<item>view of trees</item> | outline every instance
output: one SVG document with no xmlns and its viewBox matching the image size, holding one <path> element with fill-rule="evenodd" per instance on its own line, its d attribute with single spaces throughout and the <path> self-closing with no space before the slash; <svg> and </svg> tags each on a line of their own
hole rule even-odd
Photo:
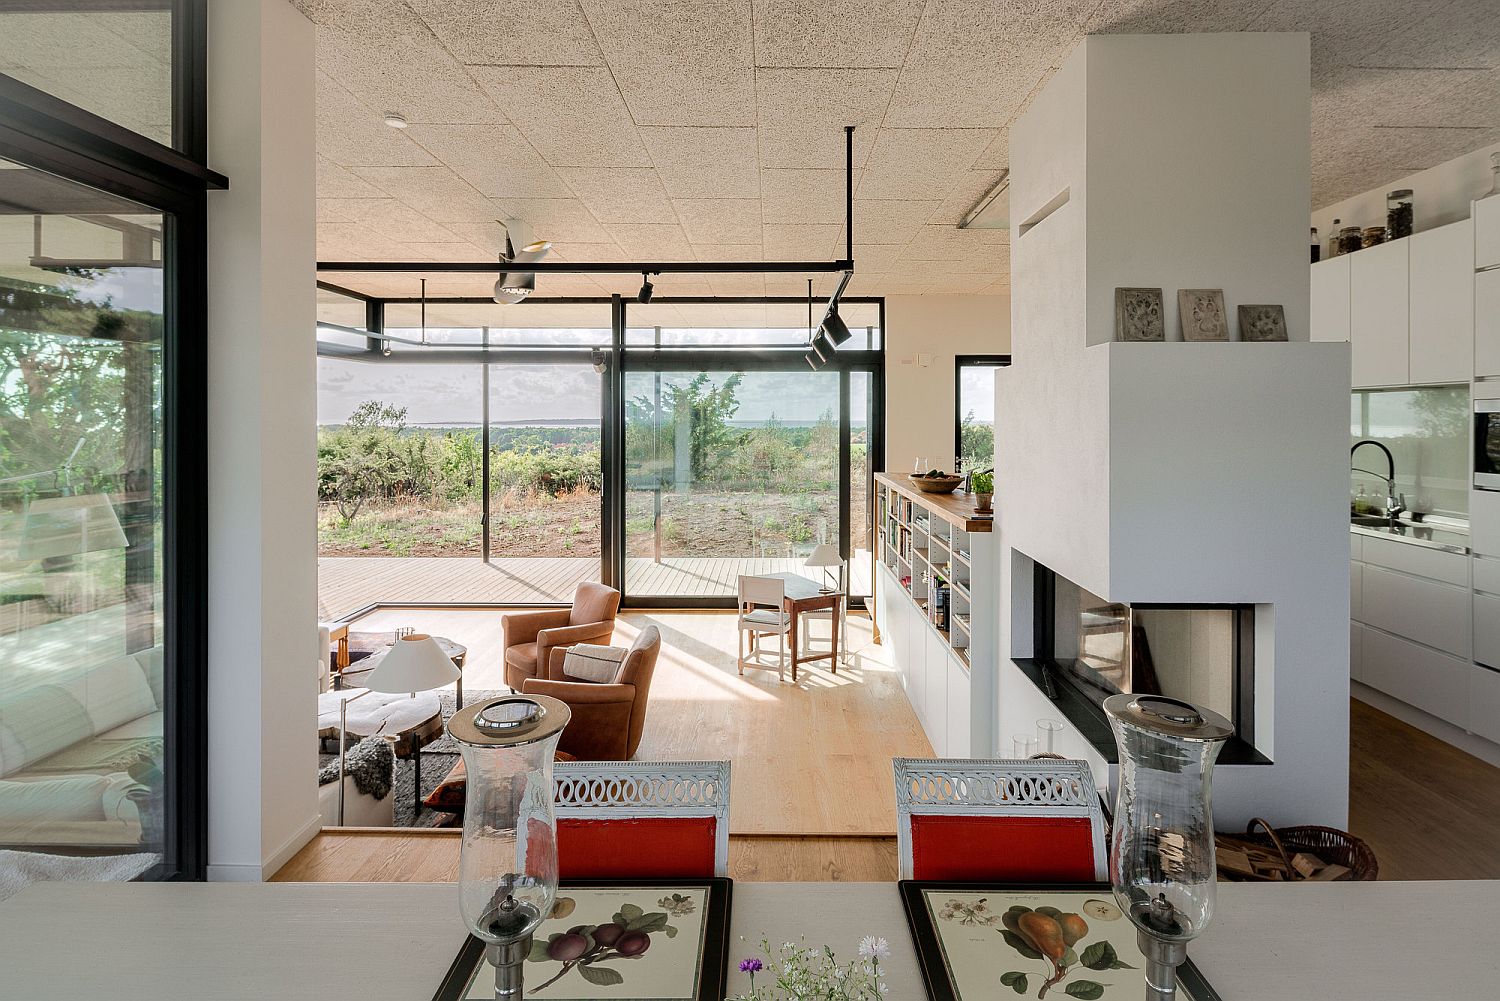
<svg viewBox="0 0 1500 1001">
<path fill-rule="evenodd" d="M 987 469 L 994 465 L 994 430 L 992 424 L 978 421 L 974 410 L 970 409 L 963 417 L 960 423 L 960 453 L 965 469 Z"/>
</svg>

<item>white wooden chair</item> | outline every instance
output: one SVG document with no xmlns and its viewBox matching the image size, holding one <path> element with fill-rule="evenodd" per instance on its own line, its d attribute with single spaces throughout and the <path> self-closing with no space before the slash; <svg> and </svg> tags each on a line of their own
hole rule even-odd
<svg viewBox="0 0 1500 1001">
<path fill-rule="evenodd" d="M 558 826 L 560 872 L 566 878 L 687 878 L 728 875 L 727 856 L 729 825 L 730 762 L 724 761 L 668 762 L 559 762 L 554 765 L 555 808 Z"/>
<path fill-rule="evenodd" d="M 737 662 L 739 674 L 743 675 L 746 666 L 769 669 L 759 661 L 759 640 L 762 635 L 774 634 L 779 636 L 778 677 L 784 680 L 788 636 L 792 621 L 791 616 L 785 610 L 785 582 L 782 578 L 739 575 L 738 580 L 737 627 L 738 631 Z M 750 636 L 750 652 L 757 660 L 746 660 L 745 639 L 747 632 Z"/>
<path fill-rule="evenodd" d="M 1087 762 L 1062 759 L 995 760 L 894 758 L 893 762 L 898 819 L 897 830 L 900 878 L 929 880 L 1086 882 L 1107 880 L 1107 839 L 1102 804 Z"/>
</svg>

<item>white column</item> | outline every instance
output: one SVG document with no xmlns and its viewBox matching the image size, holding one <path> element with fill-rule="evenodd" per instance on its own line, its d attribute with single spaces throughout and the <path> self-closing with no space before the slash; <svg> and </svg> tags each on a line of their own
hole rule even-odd
<svg viewBox="0 0 1500 1001">
<path fill-rule="evenodd" d="M 317 608 L 315 426 L 314 33 L 312 24 L 284 0 L 228 0 L 209 5 L 209 163 L 230 178 L 230 190 L 209 195 L 209 463 L 206 471 L 209 511 L 209 791 L 209 879 L 254 881 L 268 877 L 317 831 L 315 726 Z"/>
</svg>

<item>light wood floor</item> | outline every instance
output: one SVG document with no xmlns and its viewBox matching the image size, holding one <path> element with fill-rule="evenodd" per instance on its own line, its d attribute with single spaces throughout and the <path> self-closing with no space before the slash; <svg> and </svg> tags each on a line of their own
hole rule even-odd
<svg viewBox="0 0 1500 1001">
<path fill-rule="evenodd" d="M 319 558 L 319 595 L 323 619 L 338 618 L 377 603 L 490 604 L 539 604 L 568 602 L 580 581 L 600 579 L 599 558 L 496 558 L 488 564 L 473 557 L 397 557 L 359 556 Z M 738 575 L 795 571 L 818 581 L 822 571 L 804 566 L 801 559 L 761 558 L 665 558 L 659 562 L 648 558 L 629 558 L 626 563 L 626 589 L 630 594 L 673 596 L 733 596 Z M 870 562 L 868 551 L 850 561 L 851 584 L 856 594 L 868 593 Z"/>
<path fill-rule="evenodd" d="M 627 645 L 647 623 L 656 625 L 663 634 L 663 648 L 653 680 L 645 733 L 636 757 L 640 760 L 731 760 L 731 834 L 782 835 L 892 835 L 895 826 L 890 758 L 898 756 L 930 756 L 933 752 L 882 648 L 872 643 L 868 617 L 849 616 L 850 664 L 833 675 L 825 661 L 800 669 L 798 684 L 780 681 L 775 670 L 750 670 L 741 678 L 735 666 L 736 622 L 733 613 L 696 611 L 626 612 L 616 628 L 615 644 Z M 407 625 L 464 643 L 470 651 L 463 676 L 466 692 L 498 689 L 503 683 L 500 611 L 385 609 L 359 619 L 355 627 L 376 631 Z M 814 624 L 816 648 L 827 650 L 827 620 Z"/>
</svg>

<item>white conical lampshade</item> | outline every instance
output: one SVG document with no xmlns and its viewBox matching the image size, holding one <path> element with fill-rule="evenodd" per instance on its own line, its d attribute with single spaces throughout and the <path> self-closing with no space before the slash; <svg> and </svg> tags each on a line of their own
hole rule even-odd
<svg viewBox="0 0 1500 1001">
<path fill-rule="evenodd" d="M 399 638 L 371 672 L 365 682 L 365 687 L 374 691 L 389 693 L 428 691 L 454 682 L 460 678 L 460 671 L 434 638 L 428 634 L 414 633 Z"/>
<path fill-rule="evenodd" d="M 822 543 L 817 545 L 805 562 L 804 566 L 815 567 L 837 567 L 842 565 L 844 561 L 837 545 L 832 543 Z"/>
</svg>

